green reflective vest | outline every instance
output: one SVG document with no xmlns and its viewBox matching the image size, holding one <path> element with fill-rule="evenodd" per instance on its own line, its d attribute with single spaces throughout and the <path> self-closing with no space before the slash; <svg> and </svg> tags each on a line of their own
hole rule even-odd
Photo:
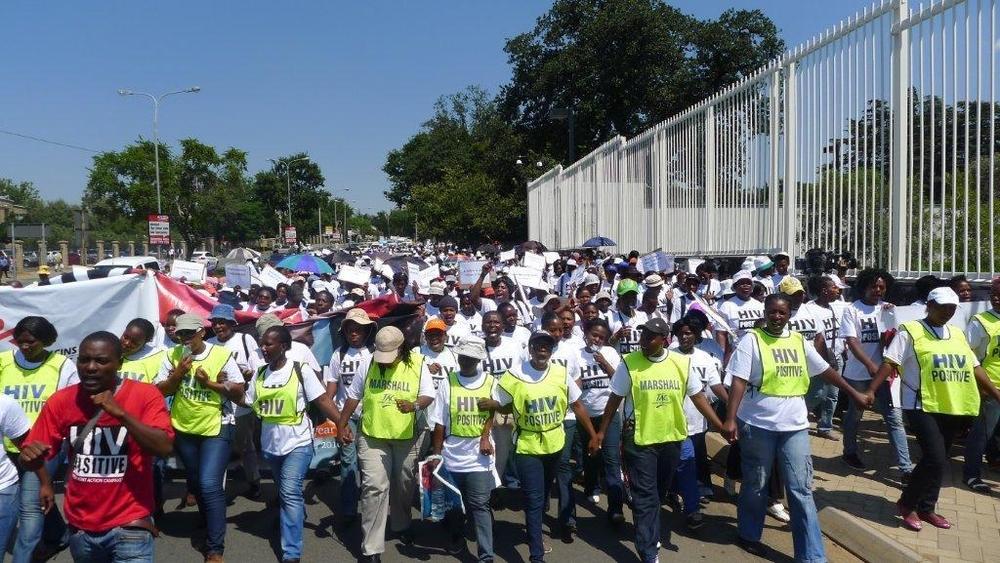
<svg viewBox="0 0 1000 563">
<path fill-rule="evenodd" d="M 372 360 L 365 378 L 364 391 L 362 398 L 361 432 L 370 437 L 391 440 L 407 440 L 413 438 L 416 419 L 416 412 L 404 413 L 398 411 L 396 400 L 406 400 L 416 403 L 418 396 L 421 371 L 424 357 L 416 352 L 411 352 L 409 360 L 405 362 L 401 360 L 383 371 L 381 366 Z"/>
<path fill-rule="evenodd" d="M 949 337 L 945 339 L 940 338 L 926 327 L 922 321 L 907 321 L 900 326 L 911 336 L 915 356 L 920 370 L 920 393 L 923 412 L 928 412 L 955 415 L 975 416 L 979 414 L 980 395 L 974 372 L 975 357 L 962 331 L 948 324 Z"/>
<path fill-rule="evenodd" d="M 35 369 L 27 369 L 15 363 L 15 350 L 8 350 L 0 353 L 0 386 L 5 394 L 17 401 L 31 424 L 36 421 L 44 404 L 57 389 L 62 367 L 68 358 L 58 353 L 50 352 L 47 358 Z M 19 449 L 5 436 L 3 445 L 8 452 L 18 453 Z"/>
<path fill-rule="evenodd" d="M 687 426 L 683 406 L 687 391 L 687 384 L 690 368 L 690 358 L 681 354 L 668 352 L 666 358 L 659 362 L 650 361 L 640 350 L 628 354 L 623 358 L 631 380 L 631 396 L 635 426 L 634 441 L 636 445 L 642 446 L 681 441 L 687 438 Z"/>
<path fill-rule="evenodd" d="M 806 395 L 811 384 L 806 360 L 805 339 L 799 332 L 790 331 L 787 335 L 776 337 L 762 329 L 756 328 L 752 331 L 757 341 L 762 365 L 762 382 L 760 390 L 764 395 L 780 397 L 796 397 Z"/>
<path fill-rule="evenodd" d="M 981 365 L 987 373 L 994 385 L 1000 386 L 1000 317 L 995 311 L 986 311 L 975 315 L 974 319 L 981 323 L 989 337 L 989 340 L 984 358 L 981 361 Z"/>
<path fill-rule="evenodd" d="M 302 423 L 304 411 L 298 411 L 298 399 L 302 381 L 301 363 L 293 362 L 289 377 L 284 383 L 276 386 L 264 386 L 264 379 L 268 367 L 264 366 L 258 369 L 257 375 L 254 379 L 255 400 L 250 406 L 256 415 L 264 422 L 276 425 L 285 425 L 294 426 Z"/>
<path fill-rule="evenodd" d="M 166 350 L 161 350 L 139 359 L 131 360 L 123 358 L 122 365 L 119 371 L 121 377 L 151 384 L 153 383 L 161 367 Z"/>
<path fill-rule="evenodd" d="M 478 405 L 479 399 L 491 399 L 493 377 L 487 374 L 483 382 L 478 388 L 470 389 L 461 384 L 457 372 L 451 372 L 449 376 L 449 431 L 450 435 L 462 438 L 479 438 L 490 415 L 489 411 L 479 410 Z"/>
<path fill-rule="evenodd" d="M 190 370 L 184 377 L 177 391 L 170 411 L 172 424 L 177 431 L 200 436 L 218 436 L 221 428 L 224 397 L 200 384 L 195 377 L 198 367 L 203 368 L 210 378 L 215 378 L 223 369 L 231 356 L 231 352 L 224 347 L 205 343 L 208 352 L 203 359 L 193 361 Z M 170 349 L 169 356 L 172 365 L 176 366 L 183 357 L 184 348 L 181 344 Z"/>
<path fill-rule="evenodd" d="M 517 431 L 515 446 L 516 453 L 532 455 L 546 455 L 562 451 L 565 441 L 565 434 L 563 423 L 569 403 L 566 368 L 558 364 L 550 364 L 542 378 L 536 382 L 525 381 L 508 371 L 502 375 L 498 385 L 511 396 Z"/>
</svg>

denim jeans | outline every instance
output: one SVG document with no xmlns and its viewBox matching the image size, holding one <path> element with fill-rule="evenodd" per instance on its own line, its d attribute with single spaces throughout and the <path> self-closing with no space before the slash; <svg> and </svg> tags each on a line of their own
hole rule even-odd
<svg viewBox="0 0 1000 563">
<path fill-rule="evenodd" d="M 981 467 L 988 440 L 992 437 L 1000 417 L 1000 405 L 991 397 L 982 397 L 980 413 L 973 424 L 966 441 L 965 452 L 965 461 L 963 469 L 964 480 L 981 477 Z"/>
<path fill-rule="evenodd" d="M 208 437 L 176 432 L 174 448 L 185 468 L 188 490 L 196 496 L 200 512 L 206 520 L 206 554 L 223 554 L 225 546 L 226 516 L 226 501 L 223 480 L 230 454 L 232 440 L 235 432 L 233 424 L 223 424 L 218 436 Z"/>
<path fill-rule="evenodd" d="M 494 477 L 492 471 L 480 471 L 478 472 L 454 472 L 450 473 L 451 478 L 456 487 L 460 490 L 465 508 L 465 516 L 458 510 L 450 511 L 446 516 L 450 532 L 454 536 L 462 535 L 466 516 L 471 518 L 475 527 L 477 542 L 477 561 L 482 563 L 494 561 L 493 540 L 493 530 L 494 518 L 489 503 L 491 493 L 495 485 Z"/>
<path fill-rule="evenodd" d="M 552 481 L 555 479 L 560 460 L 561 452 L 545 455 L 533 455 L 514 453 L 514 457 L 520 479 L 520 483 L 524 498 L 525 519 L 529 545 L 530 563 L 544 562 L 544 551 L 542 531 L 543 515 L 550 493 Z"/>
<path fill-rule="evenodd" d="M 675 488 L 682 498 L 684 516 L 689 515 L 700 510 L 700 494 L 698 485 L 697 464 L 696 452 L 692 438 L 688 437 L 681 444 L 679 459 L 674 480 Z"/>
<path fill-rule="evenodd" d="M 154 559 L 154 539 L 149 530 L 117 527 L 105 532 L 99 533 L 90 533 L 78 530 L 71 534 L 69 541 L 69 547 L 74 563 L 152 563 Z"/>
<path fill-rule="evenodd" d="M 558 506 L 558 520 L 560 527 L 576 526 L 576 507 L 575 492 L 573 488 L 573 468 L 571 462 L 573 447 L 576 440 L 577 430 L 577 420 L 563 420 L 563 426 L 565 434 L 565 442 L 560 456 L 557 474 Z"/>
<path fill-rule="evenodd" d="M 895 451 L 897 464 L 901 471 L 908 472 L 914 469 L 910 459 L 901 409 L 890 405 L 891 397 L 889 383 L 885 382 L 876 392 L 875 397 L 874 409 L 881 413 L 888 427 L 888 435 L 890 444 Z M 843 420 L 843 455 L 858 454 L 857 434 L 860 421 L 863 413 L 854 402 L 850 400 L 848 408 Z M 854 389 L 863 393 L 867 391 L 870 381 L 848 380 L 847 381 Z"/>
<path fill-rule="evenodd" d="M 17 525 L 18 517 L 20 509 L 20 483 L 16 482 L 1 490 L 0 491 L 0 561 L 2 561 L 12 533 Z"/>
<path fill-rule="evenodd" d="M 34 550 L 45 535 L 47 543 L 64 544 L 68 539 L 68 529 L 56 505 L 48 514 L 43 514 L 39 498 L 40 482 L 35 472 L 25 471 L 20 474 L 20 508 L 18 520 L 18 526 L 12 559 L 13 563 L 31 563 Z M 51 475 L 55 474 L 63 458 L 61 454 L 45 462 L 46 471 Z"/>
<path fill-rule="evenodd" d="M 358 469 L 357 446 L 356 441 L 351 441 L 351 443 L 344 445 L 340 448 L 340 493 L 339 499 L 341 515 L 345 517 L 356 517 L 358 513 L 358 504 L 360 496 L 360 475 Z M 352 418 L 347 422 L 353 437 L 357 435 L 358 421 Z"/>
<path fill-rule="evenodd" d="M 585 481 L 584 490 L 589 493 L 597 489 L 597 482 L 601 472 L 601 463 L 603 463 L 604 482 L 602 486 L 608 497 L 608 515 L 623 514 L 623 485 L 621 473 L 621 440 L 622 426 L 620 413 L 616 412 L 608 428 L 602 444 L 602 448 L 598 455 L 584 457 L 585 470 Z M 602 416 L 590 418 L 594 429 L 599 429 L 602 422 Z M 584 441 L 588 438 L 585 433 L 576 432 L 579 443 Z"/>
<path fill-rule="evenodd" d="M 839 388 L 820 377 L 812 377 L 810 387 L 805 397 L 807 408 L 809 412 L 816 412 L 817 416 L 817 423 L 816 430 L 822 432 L 830 432 L 833 428 L 832 420 L 839 397 Z"/>
<path fill-rule="evenodd" d="M 282 556 L 283 560 L 302 558 L 303 532 L 305 517 L 305 507 L 303 495 L 303 483 L 314 454 L 312 442 L 298 447 L 283 456 L 276 456 L 264 452 L 264 458 L 270 466 L 278 493 L 280 506 L 280 529 Z"/>
<path fill-rule="evenodd" d="M 738 534 L 742 539 L 756 542 L 760 540 L 763 530 L 766 508 L 769 500 L 768 483 L 776 459 L 785 484 L 791 522 L 795 560 L 801 562 L 824 562 L 826 558 L 817 512 L 812 493 L 813 470 L 809 440 L 808 429 L 787 432 L 771 431 L 738 420 L 742 457 L 743 480 L 738 501 Z"/>
<path fill-rule="evenodd" d="M 681 442 L 670 442 L 645 446 L 639 446 L 634 443 L 634 429 L 628 429 L 623 434 L 625 464 L 630 479 L 636 550 L 642 563 L 649 563 L 657 560 L 661 526 L 661 497 L 669 490 L 679 461 Z"/>
</svg>

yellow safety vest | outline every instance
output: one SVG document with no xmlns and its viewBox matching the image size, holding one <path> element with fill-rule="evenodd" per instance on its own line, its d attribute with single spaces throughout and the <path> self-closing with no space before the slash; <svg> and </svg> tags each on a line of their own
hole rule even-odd
<svg viewBox="0 0 1000 563">
<path fill-rule="evenodd" d="M 517 430 L 515 449 L 516 453 L 532 455 L 546 455 L 562 451 L 565 441 L 565 434 L 563 423 L 569 403 L 566 368 L 558 364 L 550 364 L 542 378 L 536 382 L 525 381 L 508 371 L 501 378 L 498 385 L 512 397 L 512 404 Z"/>
<path fill-rule="evenodd" d="M 979 414 L 980 402 L 980 395 L 974 372 L 975 357 L 962 331 L 948 324 L 949 337 L 945 339 L 940 338 L 926 327 L 922 321 L 907 321 L 900 326 L 911 336 L 915 356 L 920 370 L 920 393 L 923 412 L 928 412 L 955 415 L 975 416 Z"/>
<path fill-rule="evenodd" d="M 225 400 L 221 395 L 201 385 L 194 376 L 200 366 L 212 378 L 216 378 L 231 357 L 231 352 L 224 347 L 205 343 L 209 353 L 201 360 L 194 360 L 189 371 L 184 378 L 175 394 L 170 413 L 173 427 L 178 431 L 198 436 L 218 436 L 221 429 L 223 407 Z M 170 361 L 173 366 L 177 365 L 183 357 L 184 352 L 182 344 L 170 349 Z"/>
<path fill-rule="evenodd" d="M 985 356 L 981 361 L 981 365 L 989 376 L 994 385 L 1000 386 L 1000 317 L 995 311 L 986 311 L 976 315 L 973 317 L 981 323 L 989 338 Z"/>
<path fill-rule="evenodd" d="M 5 394 L 17 401 L 32 426 L 37 419 L 44 404 L 57 389 L 62 367 L 68 358 L 58 353 L 50 352 L 47 358 L 35 369 L 27 369 L 16 363 L 14 350 L 8 350 L 0 353 L 0 386 Z M 4 447 L 8 452 L 15 453 L 20 452 L 9 439 L 4 437 Z"/>
<path fill-rule="evenodd" d="M 166 350 L 160 350 L 149 355 L 143 358 L 133 360 L 127 359 L 123 359 L 119 373 L 121 377 L 151 384 L 153 383 L 162 365 Z"/>
<path fill-rule="evenodd" d="M 623 358 L 631 379 L 631 395 L 635 424 L 634 441 L 636 445 L 645 446 L 670 442 L 678 442 L 687 438 L 687 426 L 683 406 L 687 391 L 687 384 L 690 368 L 690 358 L 681 354 L 667 352 L 667 358 L 659 362 L 650 361 L 640 350 L 628 354 Z"/>
<path fill-rule="evenodd" d="M 284 384 L 273 386 L 264 386 L 264 379 L 268 367 L 264 366 L 258 369 L 257 376 L 254 380 L 255 399 L 251 406 L 252 410 L 262 421 L 270 424 L 295 426 L 302 422 L 304 411 L 298 411 L 298 403 L 299 391 L 302 386 L 302 379 L 301 364 L 293 361 L 290 375 Z"/>
<path fill-rule="evenodd" d="M 396 400 L 407 400 L 415 403 L 418 399 L 420 378 L 424 356 L 412 351 L 408 362 L 400 361 L 382 372 L 381 366 L 372 360 L 366 375 L 362 400 L 361 432 L 372 438 L 391 440 L 407 440 L 413 438 L 416 418 L 416 412 L 401 413 L 396 406 Z"/>
<path fill-rule="evenodd" d="M 484 381 L 478 388 L 472 389 L 467 388 L 461 384 L 457 372 L 451 372 L 449 376 L 449 431 L 450 435 L 462 438 L 479 438 L 481 434 L 491 412 L 478 409 L 478 399 L 490 399 L 492 390 L 491 383 L 496 380 L 489 374 L 485 374 Z"/>
<path fill-rule="evenodd" d="M 797 397 L 806 395 L 810 386 L 810 378 L 806 360 L 805 339 L 799 332 L 790 331 L 786 336 L 776 337 L 759 328 L 754 328 L 752 332 L 757 340 L 762 366 L 762 380 L 760 392 L 768 396 L 785 397 Z"/>
</svg>

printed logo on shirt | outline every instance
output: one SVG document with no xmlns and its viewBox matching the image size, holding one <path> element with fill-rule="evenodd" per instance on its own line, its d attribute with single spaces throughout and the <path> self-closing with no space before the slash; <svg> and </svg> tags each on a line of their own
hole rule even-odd
<svg viewBox="0 0 1000 563">
<path fill-rule="evenodd" d="M 708 373 L 708 366 L 691 366 L 697 376 L 699 381 L 706 382 L 708 379 L 707 373 Z"/>
<path fill-rule="evenodd" d="M 482 361 L 482 367 L 483 371 L 492 375 L 498 377 L 513 367 L 514 358 L 488 358 Z"/>
<path fill-rule="evenodd" d="M 869 318 L 860 319 L 861 329 L 859 339 L 861 343 L 876 343 L 880 342 L 880 335 L 876 320 L 873 316 Z"/>
<path fill-rule="evenodd" d="M 565 413 L 559 412 L 557 408 L 558 402 L 558 396 L 548 396 L 539 398 L 531 399 L 525 402 L 525 416 L 526 426 L 541 427 L 545 427 L 563 420 Z"/>
<path fill-rule="evenodd" d="M 777 377 L 800 377 L 802 375 L 802 367 L 799 362 L 798 350 L 789 349 L 772 349 L 771 352 L 776 365 L 775 368 Z"/>
<path fill-rule="evenodd" d="M 966 369 L 967 357 L 961 354 L 933 354 L 932 361 L 931 379 L 935 382 L 949 383 L 953 382 L 964 383 L 969 383 L 971 372 Z"/>
<path fill-rule="evenodd" d="M 39 413 L 46 401 L 41 398 L 45 396 L 46 385 L 42 384 L 25 384 L 21 385 L 5 385 L 3 391 L 5 395 L 9 396 L 18 402 L 25 414 L 30 415 Z"/>
<path fill-rule="evenodd" d="M 476 398 L 468 396 L 457 397 L 455 401 L 457 412 L 452 415 L 456 418 L 450 422 L 454 426 L 481 426 L 485 424 L 489 416 L 489 411 L 483 411 L 479 409 Z"/>
<path fill-rule="evenodd" d="M 750 330 L 754 328 L 758 321 L 762 319 L 762 311 L 740 309 L 742 310 L 737 311 L 737 328 L 740 330 Z"/>
<path fill-rule="evenodd" d="M 636 351 L 640 349 L 640 332 L 638 329 L 631 327 L 625 327 L 626 329 L 625 335 L 619 342 L 619 350 L 622 355 Z"/>
<path fill-rule="evenodd" d="M 807 340 L 812 340 L 818 332 L 818 326 L 816 320 L 812 318 L 797 318 L 789 321 L 789 329 L 800 334 Z"/>
<path fill-rule="evenodd" d="M 285 399 L 266 399 L 259 401 L 258 407 L 261 416 L 276 415 L 280 414 L 284 405 Z"/>
<path fill-rule="evenodd" d="M 601 389 L 608 388 L 610 384 L 610 378 L 604 370 L 597 364 L 593 364 L 581 368 L 581 377 L 582 381 L 581 389 L 584 391 L 594 389 Z"/>
<path fill-rule="evenodd" d="M 128 466 L 128 457 L 129 449 L 127 428 L 123 426 L 97 426 L 83 440 L 80 452 L 73 455 L 72 466 L 73 479 L 83 482 L 119 482 L 123 480 Z M 74 444 L 83 426 L 70 426 L 69 441 Z"/>
</svg>

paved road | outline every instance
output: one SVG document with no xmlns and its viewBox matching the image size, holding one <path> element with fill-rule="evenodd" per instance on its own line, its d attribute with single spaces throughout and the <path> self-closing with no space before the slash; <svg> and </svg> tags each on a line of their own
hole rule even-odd
<svg viewBox="0 0 1000 563">
<path fill-rule="evenodd" d="M 226 559 L 232 562 L 257 562 L 280 560 L 277 509 L 267 507 L 277 497 L 272 484 L 265 479 L 263 502 L 253 502 L 239 495 L 245 489 L 242 483 L 230 481 Z M 664 528 L 671 526 L 675 531 L 664 544 L 663 559 L 681 557 L 686 561 L 758 561 L 735 546 L 735 507 L 729 500 L 711 503 L 707 509 L 705 525 L 696 532 L 686 531 L 680 518 L 675 518 L 669 508 L 664 508 Z M 554 549 L 548 561 L 570 561 L 581 563 L 610 561 L 627 562 L 638 561 L 632 545 L 633 529 L 629 523 L 619 532 L 606 525 L 604 498 L 596 509 L 588 500 L 578 510 L 580 534 L 575 543 L 567 545 L 554 538 L 545 539 Z M 344 531 L 335 527 L 331 507 L 335 505 L 337 485 L 335 481 L 319 485 L 308 484 L 306 489 L 307 515 L 303 561 L 350 561 L 359 556 L 360 526 Z M 200 555 L 192 548 L 190 539 L 198 524 L 197 510 L 193 508 L 174 510 L 183 487 L 176 478 L 168 487 L 169 501 L 166 514 L 160 523 L 163 532 L 156 545 L 157 559 L 161 561 L 201 561 Z M 416 544 L 408 548 L 395 541 L 389 541 L 382 561 L 457 561 L 444 550 L 447 536 L 438 524 L 418 521 L 415 525 Z M 505 510 L 496 513 L 495 548 L 498 561 L 523 562 L 528 558 L 522 513 Z M 775 550 L 768 559 L 772 561 L 792 561 L 791 535 L 787 527 L 768 517 L 764 539 Z M 827 554 L 831 562 L 858 561 L 854 556 L 827 540 Z M 64 552 L 52 561 L 70 562 L 69 554 Z M 546 518 L 546 531 L 555 520 Z M 470 540 L 469 549 L 475 551 L 475 543 Z M 462 561 L 474 561 L 467 555 Z"/>
</svg>

